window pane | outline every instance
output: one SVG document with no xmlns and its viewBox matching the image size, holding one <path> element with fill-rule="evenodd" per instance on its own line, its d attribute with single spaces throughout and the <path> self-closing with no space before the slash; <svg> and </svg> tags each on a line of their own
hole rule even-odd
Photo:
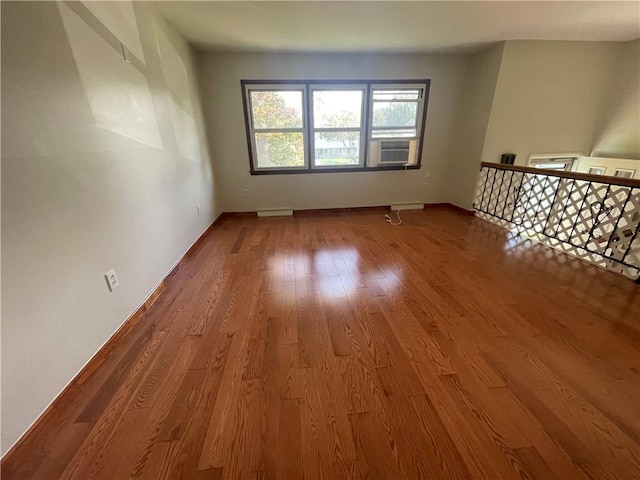
<svg viewBox="0 0 640 480">
<path fill-rule="evenodd" d="M 287 91 L 279 90 L 277 91 L 250 91 L 251 103 L 254 128 L 258 129 L 263 128 L 302 128 L 303 124 L 302 91 Z"/>
<path fill-rule="evenodd" d="M 257 163 L 256 167 L 260 168 L 271 167 L 297 167 L 304 166 L 304 153 L 303 132 L 279 132 L 275 133 L 255 133 Z"/>
<path fill-rule="evenodd" d="M 416 125 L 418 106 L 418 102 L 373 102 L 373 127 L 393 127 L 414 126 Z"/>
<path fill-rule="evenodd" d="M 361 125 L 361 117 L 363 98 L 363 90 L 325 91 L 314 90 L 313 93 L 313 102 L 314 124 L 314 128 L 359 128 Z"/>
<path fill-rule="evenodd" d="M 413 138 L 417 136 L 417 131 L 414 127 L 413 129 L 384 130 L 372 130 L 372 138 Z"/>
<path fill-rule="evenodd" d="M 382 101 L 405 100 L 419 100 L 420 96 L 420 89 L 405 89 L 383 90 L 374 89 L 373 94 L 373 101 Z"/>
<path fill-rule="evenodd" d="M 634 170 L 628 170 L 618 169 L 617 171 L 616 169 L 614 176 L 616 177 L 629 178 L 633 178 L 633 176 L 635 172 Z"/>
<path fill-rule="evenodd" d="M 563 163 L 536 163 L 535 162 L 534 167 L 542 169 L 561 170 L 566 170 L 567 164 Z"/>
<path fill-rule="evenodd" d="M 339 166 L 360 165 L 360 132 L 354 131 L 332 131 L 330 132 L 316 132 L 314 142 L 314 166 Z"/>
</svg>

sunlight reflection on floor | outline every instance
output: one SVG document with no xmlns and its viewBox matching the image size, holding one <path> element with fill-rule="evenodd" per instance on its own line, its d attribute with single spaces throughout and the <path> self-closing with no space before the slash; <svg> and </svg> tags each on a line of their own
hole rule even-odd
<svg viewBox="0 0 640 480">
<path fill-rule="evenodd" d="M 334 248 L 325 248 L 310 253 L 289 251 L 273 253 L 266 258 L 265 270 L 269 273 L 267 280 L 276 294 L 280 291 L 279 300 L 289 302 L 291 290 L 295 291 L 296 298 L 301 299 L 307 298 L 312 291 L 315 296 L 319 292 L 324 302 L 333 302 L 352 297 L 357 294 L 357 290 L 363 288 L 380 288 L 387 294 L 391 294 L 403 284 L 404 272 L 398 265 L 390 263 L 364 264 L 357 249 L 348 247 L 338 247 Z"/>
</svg>

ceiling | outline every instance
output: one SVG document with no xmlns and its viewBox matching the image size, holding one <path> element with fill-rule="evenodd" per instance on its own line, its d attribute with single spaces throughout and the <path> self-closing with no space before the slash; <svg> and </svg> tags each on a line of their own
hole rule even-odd
<svg viewBox="0 0 640 480">
<path fill-rule="evenodd" d="M 388 52 L 449 51 L 473 51 L 496 41 L 519 39 L 539 40 L 624 41 L 640 38 L 640 1 L 616 2 L 514 1 L 510 2 L 450 1 L 416 2 L 392 1 L 296 1 L 284 2 L 254 1 L 165 1 L 156 3 L 162 14 L 198 49 L 208 50 L 254 51 Z"/>
</svg>

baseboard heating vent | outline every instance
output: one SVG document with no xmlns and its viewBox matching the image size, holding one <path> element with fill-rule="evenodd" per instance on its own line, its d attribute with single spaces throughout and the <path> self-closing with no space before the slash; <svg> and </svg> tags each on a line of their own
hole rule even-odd
<svg viewBox="0 0 640 480">
<path fill-rule="evenodd" d="M 403 203 L 392 203 L 391 205 L 391 209 L 392 211 L 401 210 L 421 210 L 424 208 L 424 204 L 419 202 L 407 202 Z"/>
<path fill-rule="evenodd" d="M 265 217 L 286 216 L 293 216 L 293 209 L 289 208 L 269 208 L 265 209 L 257 209 L 257 217 Z"/>
</svg>

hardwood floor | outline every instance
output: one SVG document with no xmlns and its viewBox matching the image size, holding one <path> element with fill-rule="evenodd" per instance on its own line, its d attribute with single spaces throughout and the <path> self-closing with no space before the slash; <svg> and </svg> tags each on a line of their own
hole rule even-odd
<svg viewBox="0 0 640 480">
<path fill-rule="evenodd" d="M 26 441 L 3 464 L 2 479 L 127 479 L 319 478 L 622 479 L 640 478 L 640 286 L 527 240 L 518 239 L 486 222 L 445 209 L 403 212 L 404 223 L 397 228 L 386 224 L 381 213 L 314 214 L 283 218 L 227 218 L 211 232 L 157 300 L 95 373 L 70 390 Z"/>
</svg>

